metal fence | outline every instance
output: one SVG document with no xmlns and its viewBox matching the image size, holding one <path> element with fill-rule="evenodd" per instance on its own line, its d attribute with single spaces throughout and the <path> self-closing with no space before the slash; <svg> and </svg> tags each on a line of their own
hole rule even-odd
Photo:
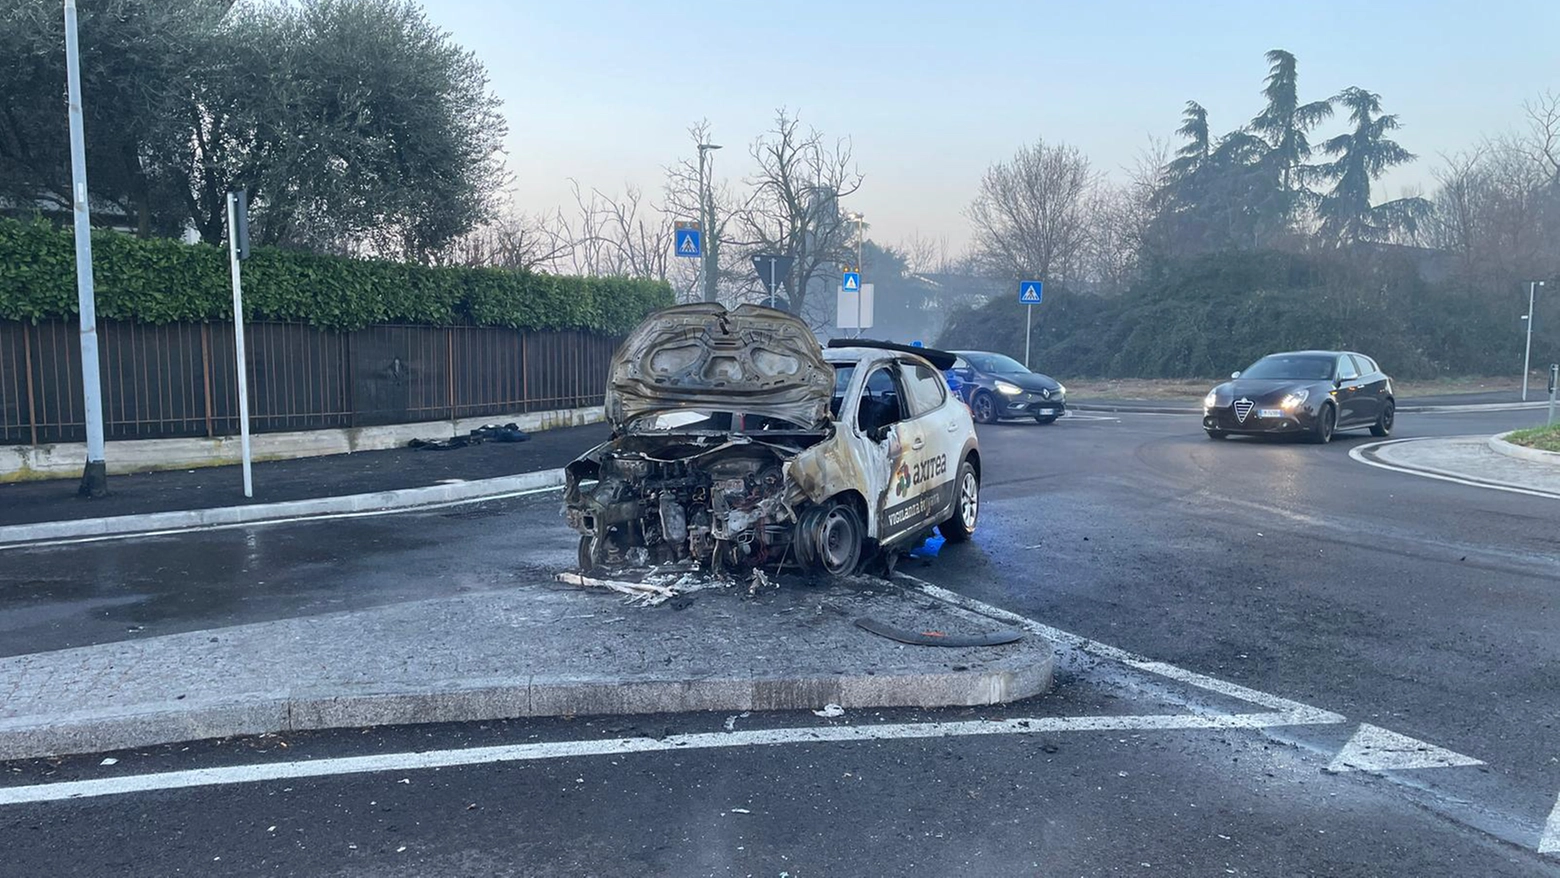
<svg viewBox="0 0 1560 878">
<path fill-rule="evenodd" d="M 608 362 L 618 340 L 586 332 L 530 332 L 491 327 L 386 325 L 345 333 L 327 332 L 299 323 L 259 322 L 246 324 L 252 427 L 257 432 L 347 427 L 549 410 L 601 404 Z M 196 323 L 157 326 L 102 320 L 99 345 L 106 435 L 110 440 L 234 435 L 238 432 L 232 325 Z M 0 321 L 0 444 L 34 444 L 85 440 L 78 331 L 75 323 L 52 321 L 36 324 Z"/>
</svg>

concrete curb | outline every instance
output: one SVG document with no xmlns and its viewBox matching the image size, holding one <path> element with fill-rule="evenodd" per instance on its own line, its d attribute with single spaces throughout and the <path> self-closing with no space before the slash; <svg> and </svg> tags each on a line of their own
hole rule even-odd
<svg viewBox="0 0 1560 878">
<path fill-rule="evenodd" d="M 1107 403 L 1090 403 L 1076 404 L 1068 403 L 1068 409 L 1078 411 L 1116 413 L 1138 413 L 1188 415 L 1201 415 L 1201 410 L 1193 408 L 1177 407 L 1166 406 L 1162 407 L 1124 405 L 1115 405 Z"/>
<path fill-rule="evenodd" d="M 15 525 L 0 527 L 0 549 L 42 542 L 86 538 L 126 537 L 141 534 L 203 529 L 273 521 L 479 501 L 531 490 L 558 487 L 564 483 L 563 470 L 557 469 L 449 484 L 293 501 Z"/>
<path fill-rule="evenodd" d="M 823 677 L 736 677 L 675 680 L 610 681 L 536 677 L 507 680 L 455 680 L 432 682 L 416 690 L 350 693 L 300 691 L 268 694 L 240 702 L 170 703 L 143 710 L 13 718 L 0 721 L 0 761 L 80 753 L 93 753 L 203 739 L 279 732 L 538 717 L 726 711 L 815 709 L 831 703 L 849 708 L 980 706 L 1020 701 L 1051 689 L 1055 657 L 1049 643 L 1034 635 L 1030 650 L 979 670 L 897 674 L 847 674 Z"/>
<path fill-rule="evenodd" d="M 1515 483 L 1483 478 L 1466 472 L 1392 460 L 1380 450 L 1386 447 L 1424 441 L 1435 441 L 1446 437 L 1423 437 L 1418 438 L 1378 441 L 1352 447 L 1349 451 L 1350 458 L 1360 463 L 1381 469 L 1470 486 L 1560 500 L 1560 494 Z"/>
<path fill-rule="evenodd" d="M 1488 445 L 1492 451 L 1513 458 L 1553 466 L 1560 466 L 1560 453 L 1525 447 L 1506 441 L 1505 437 L 1511 434 L 1508 432 L 1490 437 Z"/>
</svg>

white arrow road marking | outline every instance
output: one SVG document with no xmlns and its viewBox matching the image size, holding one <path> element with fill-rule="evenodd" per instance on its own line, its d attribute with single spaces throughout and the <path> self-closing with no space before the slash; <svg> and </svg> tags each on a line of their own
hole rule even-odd
<svg viewBox="0 0 1560 878">
<path fill-rule="evenodd" d="M 1356 770 L 1373 771 L 1482 765 L 1482 761 L 1374 725 L 1362 723 L 1356 732 L 1328 765 L 1328 771 L 1341 772 Z"/>
<path fill-rule="evenodd" d="M 1537 849 L 1539 853 L 1552 854 L 1560 854 L 1560 799 L 1557 799 L 1556 804 L 1549 816 L 1544 830 L 1541 836 Z"/>
<path fill-rule="evenodd" d="M 1134 730 L 1250 729 L 1316 723 L 1318 719 L 1303 713 L 1272 712 L 1225 715 L 1121 715 L 1018 718 L 998 720 L 802 727 L 672 735 L 662 738 L 621 738 L 567 741 L 370 755 L 210 768 L 0 788 L 0 806 L 97 797 L 152 791 L 389 771 L 397 771 L 635 753 L 758 746 L 1047 733 Z"/>
</svg>

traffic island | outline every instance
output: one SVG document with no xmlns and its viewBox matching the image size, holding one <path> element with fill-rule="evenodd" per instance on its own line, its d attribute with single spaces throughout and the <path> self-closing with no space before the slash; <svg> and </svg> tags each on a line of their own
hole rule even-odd
<svg viewBox="0 0 1560 878">
<path fill-rule="evenodd" d="M 752 590 L 747 582 L 705 588 L 649 608 L 615 593 L 544 581 L 452 598 L 0 658 L 0 690 L 10 693 L 0 709 L 0 759 L 31 758 L 270 732 L 549 716 L 840 708 L 973 706 L 1012 702 L 1044 693 L 1052 684 L 1052 645 L 1029 633 L 1016 642 L 990 646 L 944 647 L 907 645 L 858 627 L 855 620 L 869 617 L 884 627 L 922 633 L 979 636 L 1004 628 L 1002 624 L 883 580 L 860 578 L 821 586 L 798 582 Z"/>
<path fill-rule="evenodd" d="M 1457 483 L 1560 499 L 1560 467 L 1547 461 L 1511 455 L 1497 449 L 1494 443 L 1500 439 L 1486 436 L 1453 437 L 1394 440 L 1357 446 L 1349 452 L 1355 460 L 1377 467 Z"/>
</svg>

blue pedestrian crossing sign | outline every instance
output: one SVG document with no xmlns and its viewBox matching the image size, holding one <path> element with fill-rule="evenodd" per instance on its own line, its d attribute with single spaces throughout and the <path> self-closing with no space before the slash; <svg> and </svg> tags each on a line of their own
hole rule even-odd
<svg viewBox="0 0 1560 878">
<path fill-rule="evenodd" d="M 1023 304 L 1030 305 L 1040 304 L 1042 302 L 1043 286 L 1041 281 L 1027 280 L 1019 283 L 1018 301 Z"/>
<path fill-rule="evenodd" d="M 676 256 L 693 258 L 702 256 L 702 245 L 701 230 L 697 228 L 680 228 L 675 230 L 674 247 Z"/>
<path fill-rule="evenodd" d="M 842 289 L 846 292 L 859 292 L 861 284 L 860 273 L 853 271 L 843 272 Z"/>
</svg>

